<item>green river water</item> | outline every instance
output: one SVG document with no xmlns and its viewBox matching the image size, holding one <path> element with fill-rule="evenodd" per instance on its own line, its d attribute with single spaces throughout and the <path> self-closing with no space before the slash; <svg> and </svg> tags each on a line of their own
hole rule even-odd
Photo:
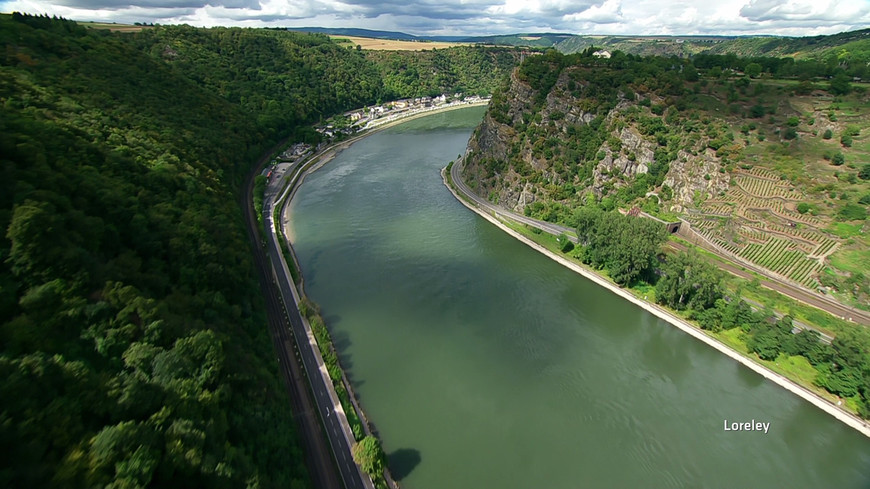
<svg viewBox="0 0 870 489">
<path fill-rule="evenodd" d="M 381 437 L 395 475 L 405 489 L 668 488 L 870 488 L 870 441 L 802 400 L 682 332 L 523 245 L 459 204 L 443 185 L 438 170 L 461 153 L 484 108 L 448 112 L 412 121 L 361 140 L 305 180 L 291 207 L 294 245 L 304 272 L 306 293 L 321 307 L 349 377 L 366 412 Z M 724 420 L 770 422 L 769 433 L 724 431 Z"/>
</svg>

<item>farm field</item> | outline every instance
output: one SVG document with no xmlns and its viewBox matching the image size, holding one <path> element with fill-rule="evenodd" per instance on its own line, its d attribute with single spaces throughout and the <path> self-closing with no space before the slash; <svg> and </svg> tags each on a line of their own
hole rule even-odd
<svg viewBox="0 0 870 489">
<path fill-rule="evenodd" d="M 866 220 L 851 219 L 846 210 L 858 206 L 865 209 L 870 189 L 870 182 L 857 178 L 858 171 L 870 161 L 870 102 L 860 88 L 858 97 L 835 97 L 817 92 L 810 96 L 776 97 L 768 91 L 769 115 L 748 130 L 744 120 L 736 118 L 729 122 L 734 134 L 743 133 L 740 153 L 736 157 L 727 191 L 708 196 L 694 209 L 688 209 L 685 218 L 699 234 L 728 254 L 765 268 L 782 279 L 813 289 L 855 291 L 851 294 L 841 293 L 838 298 L 853 305 L 866 307 L 866 269 L 861 270 L 868 245 Z M 777 79 L 760 82 L 772 87 L 783 86 Z M 794 128 L 789 137 L 784 136 L 790 128 Z"/>
<path fill-rule="evenodd" d="M 114 23 L 92 22 L 79 21 L 79 23 L 87 27 L 97 29 L 105 29 L 118 32 L 136 32 L 153 27 L 146 25 L 140 25 L 122 24 Z"/>
<path fill-rule="evenodd" d="M 358 45 L 363 49 L 368 50 L 412 51 L 418 51 L 434 49 L 444 49 L 456 46 L 473 45 L 469 43 L 440 42 L 424 41 L 411 41 L 380 39 L 349 36 L 340 36 L 336 35 L 330 37 L 339 44 Z"/>
</svg>

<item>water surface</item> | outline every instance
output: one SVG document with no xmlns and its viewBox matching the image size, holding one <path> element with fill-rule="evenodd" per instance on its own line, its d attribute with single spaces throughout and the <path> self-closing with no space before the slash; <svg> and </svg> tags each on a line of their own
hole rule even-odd
<svg viewBox="0 0 870 489">
<path fill-rule="evenodd" d="M 304 182 L 292 205 L 295 246 L 305 277 L 306 293 L 320 305 L 361 403 L 377 430 L 404 489 L 657 488 L 870 487 L 870 440 L 700 342 L 514 240 L 455 201 L 440 180 L 439 169 L 462 152 L 484 109 L 465 109 L 408 122 L 358 142 Z M 723 431 L 724 420 L 770 422 L 770 433 Z"/>
</svg>

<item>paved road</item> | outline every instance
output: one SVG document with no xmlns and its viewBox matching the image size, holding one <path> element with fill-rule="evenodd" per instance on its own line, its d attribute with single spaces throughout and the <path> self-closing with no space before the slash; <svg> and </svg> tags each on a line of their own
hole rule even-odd
<svg viewBox="0 0 870 489">
<path fill-rule="evenodd" d="M 531 218 L 500 207 L 491 203 L 479 196 L 469 188 L 461 177 L 461 170 L 464 163 L 464 157 L 454 162 L 451 168 L 451 179 L 463 195 L 471 199 L 477 207 L 484 209 L 498 217 L 503 216 L 515 221 L 535 227 L 550 234 L 557 235 L 564 233 L 569 233 L 569 239 L 576 243 L 577 239 L 571 235 L 575 234 L 575 230 L 571 228 Z"/>
<path fill-rule="evenodd" d="M 284 303 L 289 319 L 292 332 L 313 393 L 316 409 L 325 430 L 345 488 L 350 489 L 373 489 L 374 485 L 369 477 L 361 471 L 352 458 L 351 449 L 353 437 L 320 355 L 313 343 L 313 337 L 303 323 L 301 315 L 296 305 L 299 299 L 296 290 L 292 285 L 292 277 L 280 249 L 279 238 L 274 232 L 273 219 L 273 211 L 276 194 L 280 187 L 279 182 L 268 186 L 264 201 L 264 217 L 267 229 L 271 231 L 266 238 L 266 250 L 271 266 L 278 292 Z M 295 169 L 291 168 L 286 174 L 294 173 Z"/>
<path fill-rule="evenodd" d="M 761 279 L 760 284 L 765 287 L 802 302 L 825 311 L 835 316 L 865 325 L 870 325 L 870 314 L 848 307 L 824 297 L 787 284 L 769 279 Z M 465 183 L 461 176 L 461 171 L 464 164 L 464 158 L 459 158 L 451 167 L 451 179 L 459 190 L 479 207 L 498 216 L 504 216 L 516 221 L 532 226 L 554 235 L 558 235 L 567 232 L 573 232 L 573 229 L 551 223 L 530 218 L 513 212 L 491 203 L 474 193 Z M 751 280 L 755 277 L 750 273 L 724 260 L 717 260 L 716 264 L 722 269 L 735 275 Z M 686 246 L 673 242 L 668 244 L 676 249 L 686 250 Z M 571 236 L 572 241 L 577 241 Z"/>
<path fill-rule="evenodd" d="M 293 413 L 300 435 L 310 476 L 315 487 L 326 489 L 341 489 L 343 485 L 337 471 L 330 447 L 322 428 L 315 403 L 300 364 L 294 340 L 290 332 L 289 318 L 275 283 L 271 264 L 266 255 L 260 235 L 260 226 L 254 213 L 252 196 L 253 178 L 258 172 L 253 170 L 247 180 L 241 203 L 243 207 L 259 281 L 265 299 L 268 325 L 279 362 L 279 368 L 290 398 Z M 257 169 L 264 164 L 266 160 L 260 160 Z"/>
</svg>

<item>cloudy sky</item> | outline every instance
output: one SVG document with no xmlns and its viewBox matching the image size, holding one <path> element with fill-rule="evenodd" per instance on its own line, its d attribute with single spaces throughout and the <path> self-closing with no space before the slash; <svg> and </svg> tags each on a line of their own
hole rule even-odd
<svg viewBox="0 0 870 489">
<path fill-rule="evenodd" d="M 289 26 L 354 27 L 400 31 L 413 34 L 448 35 L 479 35 L 528 32 L 565 32 L 579 34 L 771 34 L 800 36 L 833 33 L 870 27 L 870 0 L 0 0 L 0 12 L 46 13 L 78 20 L 174 24 L 183 23 L 199 26 Z"/>
</svg>

